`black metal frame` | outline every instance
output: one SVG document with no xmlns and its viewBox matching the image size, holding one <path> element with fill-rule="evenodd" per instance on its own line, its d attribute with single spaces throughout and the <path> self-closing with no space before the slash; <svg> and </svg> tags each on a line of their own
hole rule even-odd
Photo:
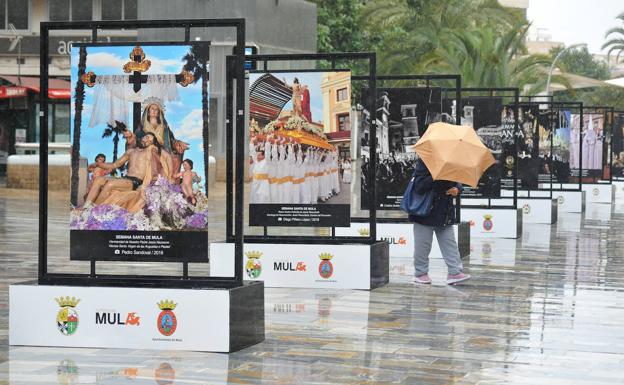
<svg viewBox="0 0 624 385">
<path fill-rule="evenodd" d="M 440 87 L 443 92 L 450 90 L 455 90 L 457 105 L 461 105 L 461 75 L 429 75 L 407 74 L 400 74 L 396 75 L 377 75 L 377 82 L 392 81 L 425 81 L 425 87 L 431 87 L 431 81 L 448 81 L 455 82 L 455 87 Z M 409 219 L 404 214 L 400 217 L 377 217 L 377 223 L 411 223 Z M 461 220 L 461 214 L 460 205 L 461 199 L 458 195 L 457 199 L 456 210 L 456 221 L 458 224 Z M 351 222 L 366 222 L 366 218 L 362 217 L 353 217 Z M 456 116 L 456 124 L 461 125 L 461 117 L 458 113 Z M 394 210 L 380 210 L 384 212 L 391 212 L 400 213 L 400 211 Z M 375 210 L 380 211 L 376 207 L 376 202 L 375 205 Z M 385 87 L 376 87 L 379 88 L 387 88 Z M 359 140 L 359 138 L 354 139 Z"/>
<path fill-rule="evenodd" d="M 66 22 L 42 22 L 40 40 L 40 89 L 41 93 L 40 126 L 41 130 L 39 174 L 39 237 L 38 280 L 40 284 L 57 285 L 169 287 L 209 287 L 214 288 L 242 286 L 243 226 L 243 212 L 242 183 L 236 186 L 236 199 L 233 241 L 235 245 L 235 277 L 194 277 L 188 275 L 188 263 L 183 263 L 183 276 L 133 275 L 97 275 L 95 269 L 95 261 L 91 260 L 91 274 L 70 274 L 49 273 L 47 253 L 48 231 L 48 109 L 49 100 L 48 93 L 49 67 L 49 39 L 51 30 L 90 30 L 92 42 L 97 42 L 98 29 L 159 29 L 184 28 L 185 38 L 178 44 L 191 44 L 191 28 L 236 28 L 236 45 L 234 49 L 235 65 L 233 75 L 238 80 L 237 87 L 238 91 L 236 101 L 237 117 L 237 133 L 236 148 L 228 148 L 228 153 L 236 151 L 237 160 L 235 172 L 238 181 L 243 180 L 244 119 L 245 102 L 244 97 L 245 19 L 238 19 L 200 19 L 166 20 L 114 21 Z M 137 41 L 128 41 L 129 45 Z"/>
<path fill-rule="evenodd" d="M 597 182 L 585 184 L 612 184 L 613 177 L 612 172 L 612 152 L 609 145 L 612 138 L 614 124 L 615 112 L 615 107 L 595 106 L 586 106 L 584 109 L 586 114 L 596 114 L 602 113 L 604 116 L 604 125 L 603 130 L 609 129 L 608 134 L 606 131 L 604 134 L 605 139 L 603 143 L 603 155 L 604 153 L 604 148 L 607 147 L 608 164 L 606 164 L 609 168 L 609 179 L 602 178 L 604 175 L 604 167 L 601 171 L 601 176 Z M 608 127 L 609 121 L 610 120 L 610 127 Z M 604 160 L 603 162 L 603 168 L 605 165 Z M 608 119 L 609 114 L 611 119 Z M 607 138 L 610 142 L 607 143 Z M 582 155 L 582 149 L 580 154 Z M 582 162 L 582 157 L 581 158 L 581 164 Z"/>
<path fill-rule="evenodd" d="M 536 103 L 551 105 L 551 109 L 557 110 L 557 113 L 563 110 L 571 110 L 578 109 L 580 117 L 579 138 L 579 144 L 582 140 L 583 120 L 583 102 L 554 102 L 547 102 L 549 103 L 537 102 Z M 553 186 L 556 184 L 562 186 L 565 184 L 574 184 L 570 183 L 553 182 L 553 177 L 551 173 L 551 198 L 554 191 L 575 192 L 582 191 L 582 186 L 583 182 L 581 177 L 583 168 L 582 161 L 582 146 L 579 146 L 579 173 L 578 188 L 562 188 L 564 187 L 556 188 Z M 553 144 L 553 140 L 551 137 L 551 153 L 552 155 Z M 538 191 L 543 191 L 546 189 L 540 189 L 538 185 Z"/>
<path fill-rule="evenodd" d="M 350 67 L 341 66 L 337 61 L 344 62 L 364 61 L 368 63 L 368 75 L 355 75 L 351 77 L 352 80 L 369 81 L 369 87 L 372 91 L 367 104 L 370 111 L 374 111 L 375 99 L 372 95 L 376 95 L 376 54 L 372 52 L 342 52 L 341 53 L 291 54 L 246 55 L 244 61 L 255 64 L 262 63 L 262 69 L 248 71 L 249 73 L 286 72 L 331 72 L 350 71 Z M 265 226 L 263 236 L 249 235 L 244 237 L 244 243 L 275 243 L 292 244 L 296 243 L 319 244 L 344 244 L 349 243 L 372 244 L 376 242 L 376 210 L 369 210 L 369 223 L 370 229 L 368 237 L 336 236 L 334 226 L 330 236 L 301 236 L 269 235 Z M 307 61 L 316 63 L 320 61 L 328 62 L 331 66 L 327 68 L 308 68 L 293 70 L 286 69 L 282 70 L 273 70 L 268 67 L 270 62 L 305 62 Z M 226 237 L 228 242 L 232 242 L 231 226 L 227 222 L 231 221 L 232 205 L 231 191 L 227 190 L 227 204 Z M 376 123 L 371 120 L 371 147 L 376 146 Z M 236 181 L 237 191 L 243 191 L 244 180 L 241 178 Z M 227 180 L 233 179 L 228 162 Z M 376 154 L 371 157 L 371 164 L 377 164 Z M 368 176 L 370 183 L 374 182 L 374 173 Z M 243 141 L 246 135 L 238 135 L 237 140 Z M 376 198 L 376 189 L 373 187 L 372 198 Z M 225 100 L 230 100 L 231 95 L 227 95 Z M 228 91 L 232 85 L 228 83 Z M 233 130 L 229 127 L 228 134 Z M 241 210 L 242 208 L 242 195 L 241 198 Z"/>
<path fill-rule="evenodd" d="M 610 150 L 611 154 L 613 154 L 613 150 L 612 149 L 614 136 L 615 128 L 615 120 L 616 116 L 620 115 L 624 116 L 624 111 L 613 111 L 614 116 L 613 119 L 614 119 L 613 124 L 613 130 L 611 134 L 611 145 Z M 612 181 L 623 181 L 624 179 L 623 177 L 618 177 L 614 178 L 613 175 L 613 164 L 611 164 L 611 168 L 610 170 Z M 613 163 L 613 158 L 612 161 Z"/>
<path fill-rule="evenodd" d="M 474 198 L 477 199 L 487 199 L 488 203 L 484 208 L 482 205 L 462 205 L 461 208 L 494 209 L 517 209 L 518 202 L 518 198 L 517 194 L 518 190 L 518 163 L 517 152 L 518 142 L 517 133 L 519 129 L 519 124 L 518 107 L 520 99 L 520 92 L 518 88 L 508 87 L 499 88 L 477 87 L 471 87 L 467 88 L 462 88 L 462 95 L 468 93 L 485 93 L 485 96 L 499 96 L 505 98 L 513 98 L 513 102 L 508 104 L 513 105 L 514 117 L 514 147 L 517 149 L 514 152 L 514 165 L 513 188 L 513 198 L 512 196 L 513 205 L 502 205 L 492 206 L 491 202 L 492 198 Z M 499 199 L 508 199 L 510 198 L 502 197 Z"/>
</svg>

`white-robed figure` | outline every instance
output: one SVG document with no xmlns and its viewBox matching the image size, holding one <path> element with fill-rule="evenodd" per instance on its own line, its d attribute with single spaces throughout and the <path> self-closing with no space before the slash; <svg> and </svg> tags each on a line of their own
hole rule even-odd
<svg viewBox="0 0 624 385">
<path fill-rule="evenodd" d="M 570 167 L 573 169 L 579 169 L 580 141 L 580 131 L 579 133 L 580 125 L 580 115 L 575 115 L 572 119 L 571 129 L 570 136 L 570 153 L 569 157 Z"/>
<path fill-rule="evenodd" d="M 594 153 L 596 145 L 597 138 L 596 133 L 593 128 L 593 116 L 589 114 L 588 126 L 584 136 L 582 146 L 583 146 L 582 163 L 582 167 L 585 169 L 595 169 L 594 164 L 595 155 Z"/>
<path fill-rule="evenodd" d="M 343 162 L 343 183 L 345 183 L 350 184 L 352 176 L 351 171 L 351 164 L 349 160 L 348 159 Z"/>
<path fill-rule="evenodd" d="M 269 182 L 269 175 L 268 170 L 269 166 L 267 158 L 265 154 L 269 153 L 270 149 L 270 145 L 268 141 L 264 143 L 264 153 L 264 155 L 261 151 L 256 151 L 255 146 L 249 146 L 254 148 L 254 153 L 252 156 L 252 181 L 250 195 L 250 203 L 257 204 L 264 204 L 271 203 L 270 187 Z"/>
<path fill-rule="evenodd" d="M 269 151 L 266 156 L 270 157 L 268 169 L 271 201 L 273 203 L 277 203 L 279 198 L 277 180 L 278 182 L 278 165 L 279 159 L 278 148 L 278 144 L 276 140 L 272 142 L 268 141 Z"/>
<path fill-rule="evenodd" d="M 311 202 L 311 152 L 309 146 L 305 152 L 302 156 L 303 157 L 302 161 L 303 181 L 300 188 L 300 203 L 307 204 Z"/>
<path fill-rule="evenodd" d="M 292 183 L 291 199 L 291 203 L 296 204 L 302 203 L 302 194 L 301 189 L 304 183 L 305 179 L 305 172 L 303 168 L 303 161 L 300 146 L 296 144 L 296 150 L 293 150 L 293 161 L 291 166 L 293 178 Z"/>
<path fill-rule="evenodd" d="M 603 162 L 602 163 L 603 149 L 603 142 L 604 138 L 602 128 L 603 128 L 602 123 L 602 119 L 598 118 L 596 123 L 593 125 L 596 138 L 596 142 L 594 148 L 594 155 L 592 160 L 593 162 L 593 169 L 597 169 L 602 170 Z"/>
<path fill-rule="evenodd" d="M 333 151 L 332 154 L 332 171 L 331 178 L 333 186 L 333 191 L 336 195 L 340 194 L 341 189 L 340 186 L 340 180 L 339 163 L 339 159 L 337 151 Z"/>
<path fill-rule="evenodd" d="M 286 200 L 286 193 L 284 184 L 285 180 L 287 163 L 287 156 L 284 143 L 280 142 L 278 146 L 278 152 L 277 169 L 276 178 L 277 200 L 273 203 L 288 203 Z"/>
</svg>

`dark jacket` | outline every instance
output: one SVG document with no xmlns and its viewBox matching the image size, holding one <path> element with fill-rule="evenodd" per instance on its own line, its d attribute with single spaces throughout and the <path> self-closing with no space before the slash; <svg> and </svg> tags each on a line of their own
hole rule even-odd
<svg viewBox="0 0 624 385">
<path fill-rule="evenodd" d="M 449 181 L 434 181 L 429 171 L 422 160 L 419 159 L 416 164 L 416 168 L 414 172 L 416 193 L 424 193 L 433 189 L 434 193 L 431 213 L 425 217 L 409 216 L 410 221 L 418 223 L 423 225 L 435 227 L 441 227 L 454 224 L 456 220 L 454 198 L 445 192 L 452 187 L 457 187 L 461 191 L 463 190 L 461 184 Z"/>
</svg>

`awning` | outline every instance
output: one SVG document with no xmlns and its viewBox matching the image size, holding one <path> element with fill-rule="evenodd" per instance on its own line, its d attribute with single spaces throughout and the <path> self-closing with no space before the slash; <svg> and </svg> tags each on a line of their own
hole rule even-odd
<svg viewBox="0 0 624 385">
<path fill-rule="evenodd" d="M 618 78 L 607 80 L 605 82 L 610 84 L 611 85 L 620 87 L 624 87 L 624 77 L 619 77 L 621 78 Z"/>
<path fill-rule="evenodd" d="M 570 73 L 562 72 L 557 69 L 553 71 L 553 75 L 557 75 L 566 78 L 569 83 L 569 88 L 576 89 L 590 88 L 599 87 L 603 87 L 608 86 L 607 82 L 595 79 L 580 75 Z M 560 91 L 568 89 L 565 85 L 559 84 L 554 81 L 551 84 L 551 90 L 556 91 Z"/>
<path fill-rule="evenodd" d="M 70 87 L 71 83 L 69 81 L 53 78 L 49 78 L 48 83 L 48 97 L 51 99 L 70 99 L 71 95 Z M 21 77 L 6 75 L 2 75 L 1 78 L 19 87 L 22 87 L 38 93 L 40 92 L 40 77 Z"/>
</svg>

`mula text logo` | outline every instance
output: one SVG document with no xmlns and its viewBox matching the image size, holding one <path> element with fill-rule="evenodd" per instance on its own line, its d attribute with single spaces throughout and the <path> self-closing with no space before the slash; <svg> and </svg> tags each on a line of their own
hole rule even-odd
<svg viewBox="0 0 624 385">
<path fill-rule="evenodd" d="M 60 297 L 55 299 L 58 304 L 61 308 L 58 312 L 56 317 L 57 327 L 61 334 L 68 336 L 72 335 L 76 332 L 79 323 L 78 314 L 75 308 L 81 300 L 74 297 L 64 297 Z"/>
<path fill-rule="evenodd" d="M 399 237 L 398 239 L 394 237 L 381 237 L 382 242 L 383 241 L 387 241 L 390 245 L 396 245 L 403 246 L 407 245 L 407 241 L 405 237 Z"/>
<path fill-rule="evenodd" d="M 333 274 L 334 269 L 331 260 L 334 256 L 329 253 L 322 253 L 318 256 L 321 260 L 321 264 L 320 262 L 318 270 L 320 276 L 325 279 L 329 279 Z"/>
<path fill-rule="evenodd" d="M 124 318 L 121 313 L 115 312 L 96 312 L 96 325 L 109 325 L 132 326 L 140 326 L 140 317 L 134 312 L 129 312 Z"/>
<path fill-rule="evenodd" d="M 176 308 L 177 304 L 170 300 L 163 300 L 157 303 L 158 306 L 161 310 L 157 320 L 157 327 L 159 332 L 164 336 L 170 336 L 176 332 L 177 326 L 177 320 L 176 316 L 173 311 Z"/>
<path fill-rule="evenodd" d="M 284 261 L 280 262 L 274 262 L 274 270 L 277 271 L 286 271 L 301 272 L 305 272 L 307 268 L 306 264 L 303 262 L 297 262 L 296 264 L 293 262 L 287 262 Z"/>
<path fill-rule="evenodd" d="M 262 266 L 260 260 L 261 255 L 262 257 L 262 252 L 256 251 L 250 251 L 245 253 L 248 259 L 245 266 L 245 270 L 247 275 L 250 279 L 257 279 L 260 275 L 262 271 Z"/>
</svg>

